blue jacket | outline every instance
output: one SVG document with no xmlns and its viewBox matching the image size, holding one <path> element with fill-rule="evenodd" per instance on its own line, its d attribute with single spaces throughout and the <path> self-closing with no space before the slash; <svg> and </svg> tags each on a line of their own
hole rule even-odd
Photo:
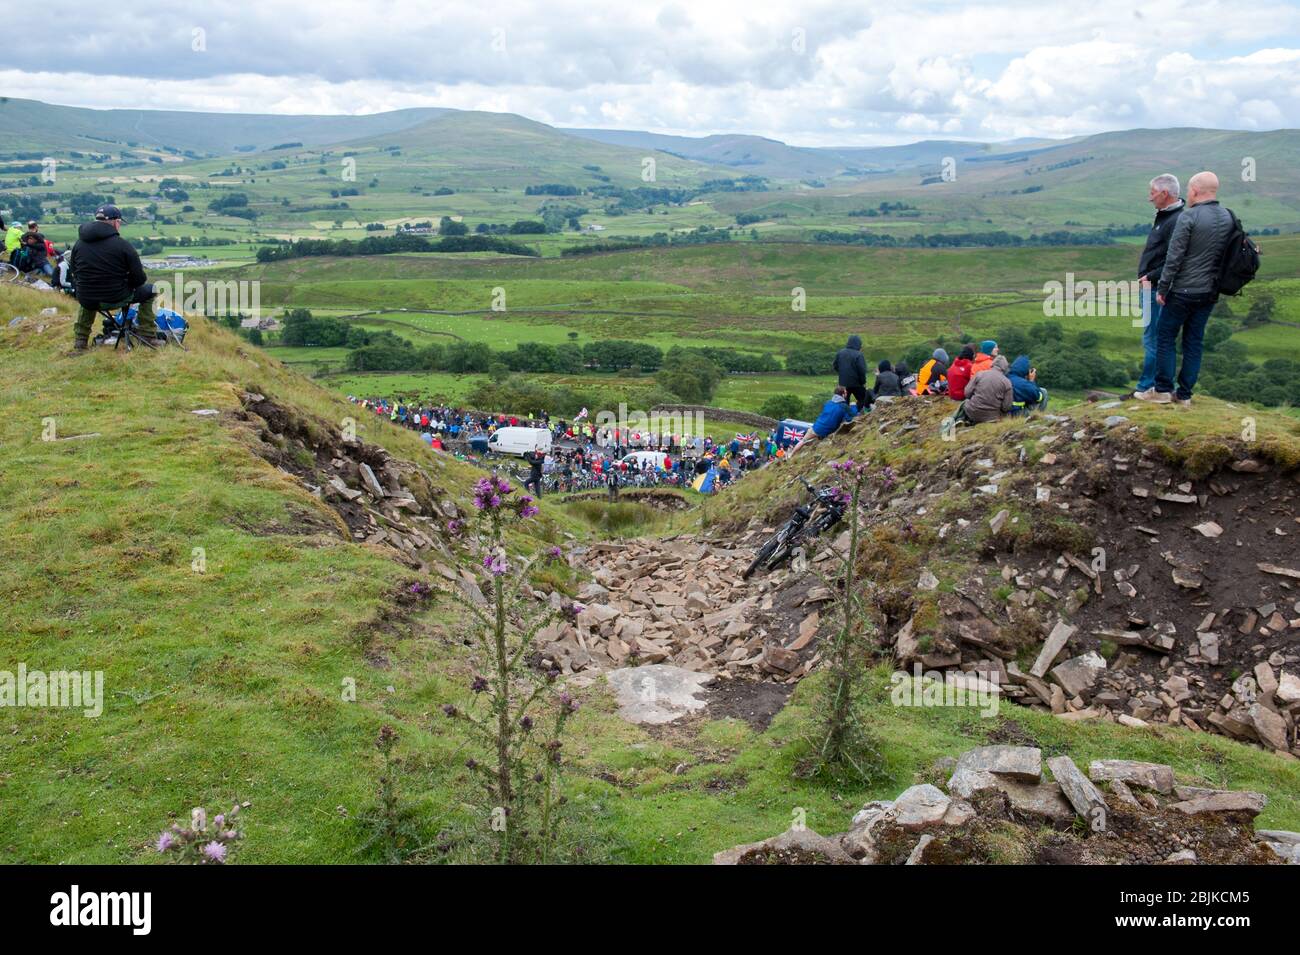
<svg viewBox="0 0 1300 955">
<path fill-rule="evenodd" d="M 1014 401 L 1018 403 L 1035 404 L 1039 402 L 1042 392 L 1035 382 L 1029 381 L 1028 376 L 1030 369 L 1029 356 L 1020 355 L 1011 366 L 1008 375 L 1012 385 Z"/>
<path fill-rule="evenodd" d="M 820 438 L 825 438 L 832 434 L 846 421 L 854 417 L 854 411 L 843 396 L 834 395 L 825 405 L 813 425 L 813 431 Z"/>
</svg>

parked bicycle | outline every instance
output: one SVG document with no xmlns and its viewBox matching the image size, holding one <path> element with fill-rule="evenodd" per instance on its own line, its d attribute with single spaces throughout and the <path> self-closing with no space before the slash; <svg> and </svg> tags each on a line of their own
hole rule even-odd
<svg viewBox="0 0 1300 955">
<path fill-rule="evenodd" d="M 758 569 L 772 570 L 788 559 L 805 540 L 811 540 L 831 529 L 842 520 L 848 506 L 842 489 L 832 486 L 816 488 L 803 479 L 799 478 L 809 494 L 809 501 L 796 505 L 794 514 L 760 548 L 753 561 L 742 574 L 742 579 L 749 579 Z"/>
</svg>

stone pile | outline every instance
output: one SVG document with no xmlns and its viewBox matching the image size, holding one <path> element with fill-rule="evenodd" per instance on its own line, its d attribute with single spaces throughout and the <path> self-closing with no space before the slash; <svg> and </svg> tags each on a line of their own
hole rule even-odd
<svg viewBox="0 0 1300 955">
<path fill-rule="evenodd" d="M 1095 760 L 1085 772 L 1067 755 L 1045 760 L 1052 779 L 1044 778 L 1042 753 L 1037 747 L 996 745 L 981 747 L 935 765 L 948 777 L 945 787 L 926 782 L 909 787 L 892 800 L 870 801 L 854 816 L 848 832 L 826 837 L 807 829 L 794 830 L 764 842 L 738 846 L 715 855 L 714 864 L 812 863 L 831 864 L 940 864 L 988 860 L 989 846 L 1007 847 L 1009 832 L 1022 828 L 1025 842 L 1014 851 L 1038 852 L 1041 858 L 1026 857 L 1019 861 L 1057 861 L 1081 863 L 1148 862 L 1171 864 L 1212 863 L 1300 864 L 1300 833 L 1253 829 L 1252 821 L 1268 802 L 1262 794 L 1180 785 L 1171 766 L 1123 760 Z M 997 838 L 982 842 L 992 832 Z"/>
<path fill-rule="evenodd" d="M 911 584 L 918 616 L 894 624 L 889 639 L 900 667 L 995 673 L 1006 698 L 1074 720 L 1106 719 L 1138 728 L 1159 724 L 1229 735 L 1287 756 L 1300 756 L 1300 568 L 1286 544 L 1300 533 L 1297 483 L 1256 458 L 1239 457 L 1206 479 L 1192 481 L 1174 471 L 1148 448 L 1116 439 L 1116 428 L 1077 427 L 1069 418 L 1048 415 L 1026 426 L 1039 459 L 1031 465 L 1027 440 L 1018 453 L 1023 466 L 998 464 L 996 448 L 975 443 L 954 452 L 951 468 L 974 499 L 968 516 L 932 520 L 933 531 L 942 543 L 971 541 L 971 555 L 950 592 L 933 594 L 946 569 L 941 554 Z M 912 490 L 883 497 L 867 524 L 927 523 L 952 490 L 937 474 L 910 474 Z M 1072 549 L 1042 547 L 1067 535 L 1074 523 L 1095 541 Z M 1016 665 L 1031 650 L 1033 666 Z"/>
<path fill-rule="evenodd" d="M 436 490 L 425 469 L 393 456 L 386 449 L 343 434 L 325 422 L 303 420 L 263 395 L 248 392 L 241 396 L 245 411 L 260 418 L 261 455 L 292 475 L 340 516 L 353 540 L 387 548 L 397 560 L 414 569 L 428 570 L 437 560 L 450 560 L 452 556 L 445 539 L 447 522 L 461 516 L 456 503 Z M 437 469 L 441 463 L 434 460 L 427 467 Z M 448 577 L 444 564 L 435 564 Z"/>
<path fill-rule="evenodd" d="M 556 621 L 537 635 L 544 655 L 567 673 L 649 664 L 664 664 L 724 678 L 755 678 L 796 682 L 818 663 L 815 640 L 820 623 L 820 608 L 833 597 L 828 588 L 808 585 L 783 591 L 775 584 L 786 575 L 746 582 L 740 578 L 754 551 L 686 537 L 667 541 L 638 540 L 598 543 L 576 557 L 593 578 L 580 589 L 577 600 L 585 607 L 574 623 Z"/>
</svg>

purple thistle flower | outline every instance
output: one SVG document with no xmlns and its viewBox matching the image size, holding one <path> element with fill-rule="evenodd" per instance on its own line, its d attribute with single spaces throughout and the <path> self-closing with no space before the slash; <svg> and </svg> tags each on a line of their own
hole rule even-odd
<svg viewBox="0 0 1300 955">
<path fill-rule="evenodd" d="M 561 559 L 563 556 L 562 548 L 557 545 L 553 545 L 548 551 L 548 555 L 553 559 Z"/>
<path fill-rule="evenodd" d="M 480 675 L 474 677 L 470 685 L 471 691 L 477 694 L 484 692 L 488 689 L 489 685 L 487 679 Z"/>
<path fill-rule="evenodd" d="M 457 519 L 452 519 L 447 524 L 447 531 L 452 536 L 459 536 L 463 529 L 463 522 Z"/>
<path fill-rule="evenodd" d="M 453 704 L 447 703 L 441 707 L 443 713 L 450 718 L 457 716 L 458 712 L 457 708 Z"/>
<path fill-rule="evenodd" d="M 213 841 L 204 845 L 202 849 L 202 853 L 208 860 L 218 863 L 224 863 L 228 851 L 226 846 L 219 842 Z"/>
<path fill-rule="evenodd" d="M 523 716 L 520 721 L 520 726 L 523 730 L 528 731 L 532 729 L 534 724 L 532 718 L 529 716 Z"/>
<path fill-rule="evenodd" d="M 509 565 L 505 556 L 501 554 L 487 554 L 483 560 L 483 566 L 495 577 L 500 577 L 507 573 L 509 569 Z"/>
<path fill-rule="evenodd" d="M 580 703 L 566 692 L 559 695 L 559 702 L 562 712 L 569 714 L 575 713 L 580 708 Z"/>
<path fill-rule="evenodd" d="M 156 848 L 159 853 L 165 852 L 172 848 L 177 843 L 174 837 L 170 831 L 164 831 L 159 837 L 156 843 Z"/>
</svg>

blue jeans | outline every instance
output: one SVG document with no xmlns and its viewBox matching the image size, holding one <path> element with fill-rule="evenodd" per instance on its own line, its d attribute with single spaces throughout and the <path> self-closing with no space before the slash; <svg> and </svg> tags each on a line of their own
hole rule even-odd
<svg viewBox="0 0 1300 955">
<path fill-rule="evenodd" d="M 1154 387 L 1156 372 L 1157 340 L 1158 325 L 1162 312 L 1162 306 L 1155 300 L 1155 287 L 1147 288 L 1143 287 L 1141 291 L 1144 324 L 1142 340 L 1144 355 L 1142 370 L 1136 387 L 1136 391 L 1144 391 Z"/>
<path fill-rule="evenodd" d="M 1204 330 L 1217 299 L 1217 293 L 1190 295 L 1172 293 L 1167 299 L 1157 326 L 1157 352 L 1155 390 L 1164 393 L 1173 392 L 1176 361 L 1176 344 L 1180 331 L 1182 335 L 1182 364 L 1178 372 L 1175 397 L 1180 400 L 1189 399 L 1198 378 L 1202 358 Z"/>
</svg>

